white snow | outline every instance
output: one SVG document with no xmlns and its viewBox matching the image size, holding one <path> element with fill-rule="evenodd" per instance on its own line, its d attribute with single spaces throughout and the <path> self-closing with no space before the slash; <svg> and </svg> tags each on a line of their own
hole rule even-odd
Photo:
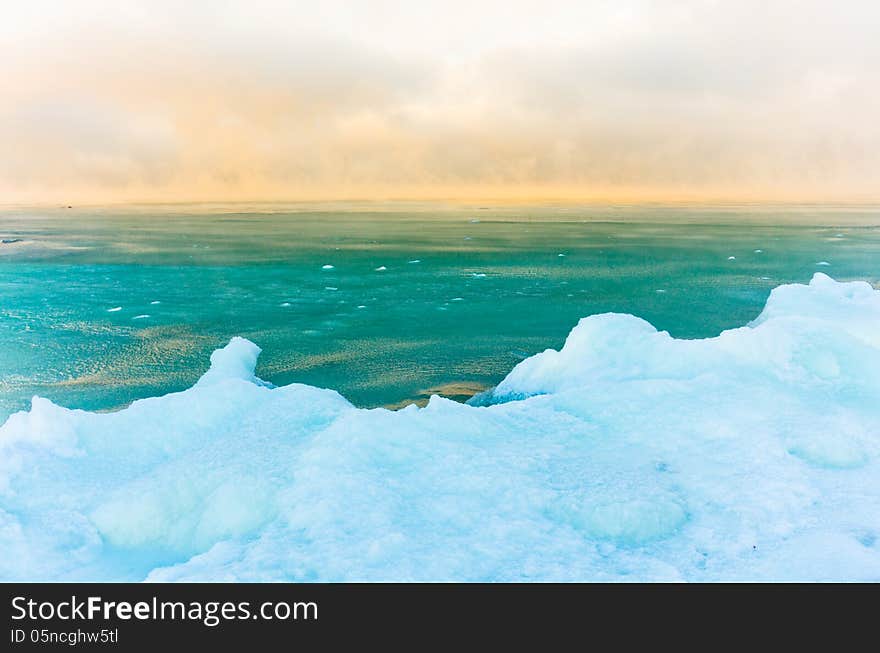
<svg viewBox="0 0 880 653">
<path fill-rule="evenodd" d="M 212 354 L 210 368 L 193 388 L 137 402 L 115 413 L 68 410 L 36 396 L 30 410 L 13 414 L 0 429 L 0 580 L 666 580 L 880 580 L 880 292 L 863 282 L 840 283 L 817 273 L 810 284 L 774 288 L 762 313 L 750 324 L 704 340 L 678 340 L 631 315 L 605 314 L 583 318 L 561 347 L 524 359 L 477 407 L 435 397 L 423 408 L 358 410 L 336 392 L 297 384 L 272 389 L 253 375 L 260 348 L 239 337 Z"/>
</svg>

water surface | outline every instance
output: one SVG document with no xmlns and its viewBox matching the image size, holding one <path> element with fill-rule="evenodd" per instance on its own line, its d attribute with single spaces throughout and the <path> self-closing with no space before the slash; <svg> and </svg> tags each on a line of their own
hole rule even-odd
<svg viewBox="0 0 880 653">
<path fill-rule="evenodd" d="M 153 206 L 104 208 L 4 209 L 0 215 L 0 268 L 0 420 L 38 394 L 68 407 L 113 410 L 136 399 L 188 388 L 205 370 L 210 352 L 238 334 L 262 346 L 258 375 L 278 385 L 299 382 L 336 389 L 359 406 L 398 406 L 436 392 L 461 399 L 498 382 L 522 357 L 560 344 L 580 316 L 609 311 L 633 313 L 678 337 L 700 339 L 746 323 L 759 313 L 772 287 L 782 283 L 807 281 L 819 270 L 841 280 L 880 280 L 880 210 L 876 207 L 606 207 L 588 206 L 507 207 L 432 205 L 430 205 Z"/>
</svg>

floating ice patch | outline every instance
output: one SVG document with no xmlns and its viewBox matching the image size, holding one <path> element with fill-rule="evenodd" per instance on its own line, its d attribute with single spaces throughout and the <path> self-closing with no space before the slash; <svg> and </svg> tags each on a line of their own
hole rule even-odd
<svg viewBox="0 0 880 653">
<path fill-rule="evenodd" d="M 831 264 L 829 262 L 825 261 L 820 261 L 815 264 L 818 266 L 830 266 Z"/>
<path fill-rule="evenodd" d="M 159 300 L 155 300 L 150 302 L 151 305 L 159 305 L 161 302 Z"/>
<path fill-rule="evenodd" d="M 362 309 L 366 308 L 366 305 L 357 305 L 356 308 L 358 309 Z"/>
<path fill-rule="evenodd" d="M 122 307 L 120 306 L 116 307 L 114 307 L 107 309 L 107 312 L 117 312 L 122 310 Z"/>
<path fill-rule="evenodd" d="M 410 264 L 416 264 L 421 263 L 421 260 L 419 259 L 415 259 L 407 261 Z"/>
<path fill-rule="evenodd" d="M 461 297 L 456 297 L 451 299 L 451 301 L 457 302 L 458 301 L 462 301 L 465 299 Z"/>
<path fill-rule="evenodd" d="M 484 273 L 472 273 L 471 276 L 475 278 L 485 278 L 487 275 Z"/>
<path fill-rule="evenodd" d="M 335 268 L 336 267 L 330 264 L 326 264 L 322 266 L 322 270 L 331 270 Z"/>
<path fill-rule="evenodd" d="M 755 248 L 754 253 L 758 254 L 763 253 L 763 250 L 761 249 L 756 249 Z"/>
<path fill-rule="evenodd" d="M 880 356 L 880 292 L 864 282 L 839 283 L 818 272 L 809 284 L 773 288 L 762 313 L 751 323 L 703 340 L 679 340 L 632 315 L 606 314 L 585 317 L 573 328 L 561 349 L 524 357 L 499 385 L 465 405 L 434 396 L 424 408 L 359 410 L 335 392 L 297 383 L 274 389 L 254 375 L 260 348 L 239 337 L 213 353 L 207 373 L 190 390 L 138 401 L 110 414 L 71 410 L 35 396 L 29 410 L 10 415 L 0 432 L 0 580 L 258 580 L 262 581 L 431 580 L 502 581 L 529 580 L 820 580 L 875 581 L 880 579 Z M 306 329 L 302 336 L 326 338 L 326 333 Z"/>
<path fill-rule="evenodd" d="M 290 307 L 291 305 L 291 303 L 285 301 L 280 304 L 281 307 Z"/>
<path fill-rule="evenodd" d="M 386 271 L 388 267 L 384 266 L 380 266 L 376 268 L 375 267 L 375 271 Z"/>
<path fill-rule="evenodd" d="M 334 291 L 338 290 L 338 287 L 326 286 L 324 289 L 328 291 Z"/>
<path fill-rule="evenodd" d="M 563 253 L 560 253 L 556 256 L 560 257 L 564 257 L 567 255 Z"/>
<path fill-rule="evenodd" d="M 133 317 L 131 318 L 134 320 L 146 319 L 152 317 L 148 314 L 140 314 Z"/>
<path fill-rule="evenodd" d="M 726 259 L 730 261 L 736 260 L 736 257 L 734 256 L 730 256 Z"/>
</svg>

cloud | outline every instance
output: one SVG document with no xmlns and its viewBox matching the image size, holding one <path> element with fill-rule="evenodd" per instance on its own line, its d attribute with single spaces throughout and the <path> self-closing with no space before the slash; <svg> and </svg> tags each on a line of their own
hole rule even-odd
<svg viewBox="0 0 880 653">
<path fill-rule="evenodd" d="M 36 3 L 12 15 L 0 32 L 5 99 L 0 109 L 0 137 L 8 150 L 0 163 L 0 192 L 7 201 L 250 199 L 369 197 L 538 197 L 866 199 L 880 195 L 880 43 L 880 12 L 873 3 L 764 2 L 395 3 L 379 1 L 312 5 L 265 2 L 189 3 L 75 3 Z"/>
</svg>

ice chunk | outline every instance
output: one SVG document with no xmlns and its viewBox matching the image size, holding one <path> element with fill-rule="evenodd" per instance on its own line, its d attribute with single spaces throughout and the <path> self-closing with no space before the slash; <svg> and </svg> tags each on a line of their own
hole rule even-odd
<svg viewBox="0 0 880 653">
<path fill-rule="evenodd" d="M 322 270 L 332 270 L 336 267 L 330 264 L 326 264 L 322 266 Z"/>
<path fill-rule="evenodd" d="M 116 306 L 118 307 L 115 307 L 107 309 L 107 312 L 117 312 L 122 310 L 122 307 L 120 306 Z"/>
<path fill-rule="evenodd" d="M 226 346 L 213 352 L 210 358 L 210 368 L 197 382 L 196 387 L 210 385 L 232 379 L 242 380 L 251 383 L 258 383 L 254 373 L 257 359 L 261 350 L 257 345 L 241 337 L 234 337 Z"/>
<path fill-rule="evenodd" d="M 0 433 L 0 580 L 605 580 L 877 580 L 880 575 L 880 293 L 865 282 L 839 283 L 818 272 L 808 285 L 792 284 L 773 289 L 761 314 L 749 324 L 703 340 L 679 340 L 632 315 L 605 314 L 586 317 L 572 330 L 561 349 L 524 357 L 499 385 L 466 405 L 434 396 L 424 408 L 358 410 L 335 392 L 298 384 L 273 388 L 255 376 L 259 346 L 238 337 L 213 353 L 207 373 L 189 390 L 140 401 L 110 414 L 71 410 L 35 396 L 29 410 L 11 415 Z"/>
</svg>

